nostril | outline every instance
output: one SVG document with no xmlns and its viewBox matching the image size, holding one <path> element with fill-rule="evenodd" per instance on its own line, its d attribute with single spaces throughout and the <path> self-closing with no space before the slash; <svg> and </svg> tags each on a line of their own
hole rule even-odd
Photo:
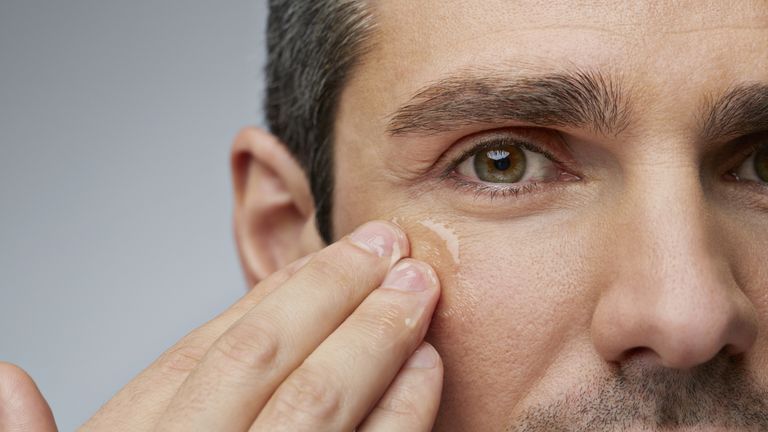
<svg viewBox="0 0 768 432">
<path fill-rule="evenodd" d="M 728 357 L 742 357 L 745 350 L 741 349 L 734 344 L 727 344 L 720 352 L 718 355 L 724 355 Z"/>
<path fill-rule="evenodd" d="M 646 364 L 652 366 L 661 365 L 662 361 L 660 356 L 653 349 L 646 347 L 636 347 L 625 351 L 618 360 L 619 363 L 628 363 L 626 362 Z"/>
</svg>

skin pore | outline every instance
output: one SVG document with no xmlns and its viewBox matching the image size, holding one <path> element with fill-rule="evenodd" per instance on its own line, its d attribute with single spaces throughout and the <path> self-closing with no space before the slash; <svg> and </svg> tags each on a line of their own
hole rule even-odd
<svg viewBox="0 0 768 432">
<path fill-rule="evenodd" d="M 570 2 L 391 0 L 373 5 L 376 29 L 371 48 L 343 91 L 336 123 L 334 231 L 339 237 L 369 219 L 396 219 L 410 237 L 415 257 L 432 263 L 442 283 L 442 296 L 426 338 L 440 353 L 446 371 L 436 431 L 677 430 L 765 430 L 768 426 L 768 339 L 768 273 L 762 245 L 768 244 L 768 186 L 730 173 L 750 171 L 744 164 L 761 138 L 749 134 L 768 129 L 765 87 L 768 83 L 768 5 L 764 1 L 724 2 Z M 557 175 L 535 176 L 521 190 L 455 175 L 455 166 L 478 145 L 500 136 L 533 146 L 555 158 Z M 450 252 L 446 232 L 456 241 L 456 254 Z"/>
</svg>

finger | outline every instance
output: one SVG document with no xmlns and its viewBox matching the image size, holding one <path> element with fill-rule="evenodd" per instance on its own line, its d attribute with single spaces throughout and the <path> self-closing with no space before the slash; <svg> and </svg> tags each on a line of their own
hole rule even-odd
<svg viewBox="0 0 768 432">
<path fill-rule="evenodd" d="M 51 410 L 31 377 L 18 367 L 11 364 L 0 362 L 0 431 L 9 432 L 56 432 L 57 428 Z"/>
<path fill-rule="evenodd" d="M 439 296 L 439 285 L 433 270 L 426 263 L 406 258 L 396 265 L 379 288 L 369 295 L 356 311 L 326 340 L 280 385 L 255 422 L 252 431 L 328 431 L 351 430 L 360 423 L 388 387 L 404 363 L 423 339 Z"/>
<path fill-rule="evenodd" d="M 438 353 L 430 344 L 424 342 L 411 357 L 363 423 L 355 431 L 360 432 L 387 432 L 392 431 L 415 432 L 426 432 L 431 431 L 438 411 L 442 387 L 443 369 Z"/>
<path fill-rule="evenodd" d="M 247 430 L 276 387 L 329 335 L 347 318 L 369 293 L 380 284 L 393 262 L 408 252 L 407 239 L 400 229 L 388 222 L 372 222 L 364 225 L 348 237 L 322 250 L 303 268 L 281 287 L 253 308 L 237 323 L 220 337 L 179 391 L 161 422 L 160 430 Z"/>
<path fill-rule="evenodd" d="M 93 416 L 79 431 L 110 430 L 117 423 L 126 430 L 141 431 L 154 430 L 155 425 L 170 401 L 189 374 L 198 364 L 213 342 L 227 329 L 255 305 L 287 280 L 306 263 L 313 254 L 296 261 L 269 276 L 238 300 L 235 304 L 218 316 L 185 336 L 124 387 Z"/>
</svg>

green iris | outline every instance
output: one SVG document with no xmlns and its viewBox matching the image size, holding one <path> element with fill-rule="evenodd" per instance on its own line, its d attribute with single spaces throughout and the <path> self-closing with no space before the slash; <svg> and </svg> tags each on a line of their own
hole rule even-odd
<svg viewBox="0 0 768 432">
<path fill-rule="evenodd" d="M 526 157 L 524 152 L 521 148 L 511 145 L 506 145 L 488 150 L 481 151 L 474 156 L 474 165 L 475 171 L 479 179 L 483 181 L 497 183 L 514 183 L 520 181 L 524 175 L 526 170 Z"/>
<path fill-rule="evenodd" d="M 764 145 L 762 149 L 759 150 L 755 156 L 755 162 L 754 160 L 755 169 L 758 178 L 762 181 L 768 182 L 768 145 Z"/>
</svg>

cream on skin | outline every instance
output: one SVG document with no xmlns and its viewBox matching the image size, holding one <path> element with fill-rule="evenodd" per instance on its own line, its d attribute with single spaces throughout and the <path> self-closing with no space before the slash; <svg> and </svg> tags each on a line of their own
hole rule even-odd
<svg viewBox="0 0 768 432">
<path fill-rule="evenodd" d="M 419 222 L 419 224 L 431 231 L 443 241 L 444 247 L 448 252 L 453 261 L 453 265 L 458 267 L 460 263 L 459 239 L 456 233 L 452 229 L 441 223 L 431 219 L 427 219 Z"/>
<path fill-rule="evenodd" d="M 460 243 L 459 238 L 453 230 L 445 225 L 432 219 L 415 220 L 393 217 L 390 221 L 399 225 L 408 233 L 409 238 L 418 238 L 419 242 L 412 244 L 411 257 L 433 264 L 443 287 L 447 286 L 458 295 L 450 297 L 443 297 L 437 307 L 435 314 L 442 317 L 468 313 L 476 300 L 472 290 L 466 285 L 466 281 L 462 276 L 460 270 Z"/>
<path fill-rule="evenodd" d="M 412 257 L 434 264 L 443 287 L 448 289 L 456 295 L 442 297 L 434 314 L 441 320 L 435 320 L 433 326 L 438 325 L 442 322 L 460 322 L 469 318 L 478 302 L 477 296 L 471 285 L 462 273 L 460 254 L 460 240 L 455 231 L 445 224 L 429 218 L 418 221 L 416 225 L 404 223 L 406 231 L 410 237 L 420 239 L 413 244 Z"/>
<path fill-rule="evenodd" d="M 438 323 L 451 321 L 457 322 L 473 312 L 474 306 L 478 300 L 473 290 L 461 273 L 460 258 L 460 241 L 458 236 L 450 227 L 433 219 L 413 220 L 398 217 L 394 217 L 390 220 L 402 227 L 408 234 L 409 238 L 416 238 L 420 240 L 412 245 L 411 257 L 433 264 L 443 289 L 448 289 L 456 295 L 442 297 L 436 309 L 435 316 L 443 319 L 433 321 L 433 326 L 441 325 Z"/>
<path fill-rule="evenodd" d="M 610 385 L 616 373 L 641 374 L 650 370 L 695 371 L 721 353 L 760 388 L 768 389 L 768 321 L 767 270 L 762 245 L 768 244 L 768 188 L 727 180 L 725 174 L 740 167 L 740 156 L 732 144 L 735 136 L 700 137 L 701 109 L 736 86 L 768 82 L 768 4 L 762 1 L 661 3 L 634 2 L 420 1 L 393 0 L 375 4 L 376 31 L 371 50 L 353 73 L 343 92 L 336 125 L 334 228 L 339 237 L 366 220 L 398 218 L 413 244 L 413 255 L 433 264 L 443 286 L 441 303 L 426 339 L 437 347 L 445 366 L 444 392 L 435 431 L 514 430 L 534 418 L 538 410 L 555 407 L 568 394 L 582 400 L 621 401 L 621 392 Z M 455 122 L 430 134 L 393 136 L 388 130 L 392 115 L 419 91 L 447 77 L 488 74 L 504 78 L 575 70 L 600 72 L 615 82 L 628 106 L 626 126 L 610 134 L 585 125 L 533 125 L 510 118 L 467 124 Z M 478 139 L 499 133 L 533 141 L 559 157 L 570 176 L 543 181 L 534 193 L 490 194 L 454 184 L 441 174 Z M 592 423 L 572 415 L 554 419 L 567 430 L 610 430 L 617 425 Z M 705 431 L 734 412 L 718 407 L 685 430 Z M 652 425 L 634 419 L 619 430 L 638 431 L 653 430 Z M 626 405 L 616 412 L 635 416 Z M 716 393 L 701 391 L 701 402 Z M 639 407 L 650 410 L 660 398 Z M 735 367 L 721 361 L 712 367 Z"/>
</svg>

